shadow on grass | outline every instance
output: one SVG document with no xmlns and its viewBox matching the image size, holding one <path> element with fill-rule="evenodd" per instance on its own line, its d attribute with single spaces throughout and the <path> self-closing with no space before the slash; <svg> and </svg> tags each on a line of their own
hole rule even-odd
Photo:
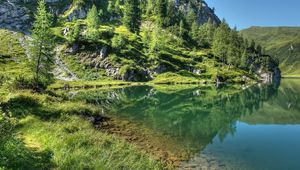
<svg viewBox="0 0 300 170">
<path fill-rule="evenodd" d="M 9 121 L 5 121 L 3 118 L 0 122 L 1 132 L 0 131 L 1 136 L 0 141 L 0 169 L 8 169 L 27 170 L 46 169 L 44 170 L 55 168 L 54 164 L 52 161 L 52 157 L 53 153 L 48 150 L 40 150 L 37 146 L 33 147 L 29 147 L 25 145 L 25 144 L 21 139 L 17 137 L 15 131 L 15 126 Z"/>
<path fill-rule="evenodd" d="M 10 99 L 9 101 L 5 103 L 4 110 L 4 112 L 10 112 L 11 116 L 14 117 L 19 118 L 23 118 L 29 115 L 33 115 L 37 116 L 42 119 L 46 120 L 54 118 L 59 118 L 61 114 L 57 110 L 51 109 L 50 109 L 42 105 L 37 99 L 33 98 L 30 96 L 22 96 L 22 95 Z"/>
<path fill-rule="evenodd" d="M 54 168 L 54 164 L 52 161 L 52 157 L 53 153 L 52 152 L 47 150 L 41 151 L 37 149 L 31 148 L 26 147 L 24 143 L 20 140 L 15 138 L 12 138 L 7 141 L 1 146 L 0 147 L 0 167 L 4 168 L 5 169 L 11 169 L 30 170 L 43 169 L 45 170 Z"/>
</svg>

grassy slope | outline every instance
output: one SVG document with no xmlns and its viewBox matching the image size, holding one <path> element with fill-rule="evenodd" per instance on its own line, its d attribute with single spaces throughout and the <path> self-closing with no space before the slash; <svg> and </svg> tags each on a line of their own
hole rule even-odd
<svg viewBox="0 0 300 170">
<path fill-rule="evenodd" d="M 251 28 L 240 31 L 246 38 L 254 40 L 260 44 L 265 48 L 268 53 L 279 58 L 280 62 L 280 67 L 284 76 L 300 76 L 300 27 L 251 27 Z M 293 45 L 294 50 L 289 50 Z"/>
<path fill-rule="evenodd" d="M 191 78 L 199 82 L 203 80 L 208 81 L 214 81 L 217 74 L 225 77 L 231 81 L 239 81 L 239 78 L 248 74 L 236 68 L 232 68 L 217 61 L 212 57 L 210 49 L 192 49 L 184 45 L 178 45 L 173 41 L 174 36 L 164 34 L 165 30 L 159 30 L 162 36 L 158 37 L 160 46 L 158 51 L 155 54 L 149 53 L 147 45 L 142 42 L 148 28 L 142 27 L 140 36 L 131 33 L 123 26 L 115 22 L 101 24 L 98 29 L 101 35 L 98 41 L 99 42 L 91 43 L 86 38 L 83 29 L 79 39 L 80 49 L 77 54 L 66 54 L 64 52 L 67 47 L 66 38 L 62 34 L 62 28 L 67 27 L 71 28 L 74 26 L 74 22 L 66 22 L 59 26 L 52 29 L 56 37 L 60 39 L 63 45 L 61 51 L 62 52 L 60 56 L 66 66 L 80 78 L 84 80 L 99 80 L 112 81 L 112 77 L 107 77 L 104 69 L 100 68 L 95 68 L 94 65 L 101 63 L 103 59 L 100 59 L 95 53 L 95 47 L 111 46 L 112 37 L 118 35 L 124 38 L 125 44 L 118 48 L 109 47 L 107 59 L 114 68 L 120 68 L 121 73 L 128 69 L 134 70 L 135 69 L 147 68 L 153 70 L 162 65 L 167 67 L 169 72 L 177 73 L 190 67 L 202 70 L 201 76 L 194 76 L 191 74 L 186 74 L 178 76 L 173 80 L 177 80 L 190 82 Z M 159 75 L 157 82 L 156 79 L 157 74 L 153 76 L 156 82 L 161 83 L 161 78 Z M 85 20 L 79 20 L 82 26 L 86 25 Z M 166 83 L 171 83 L 175 81 L 163 81 Z M 150 21 L 145 21 L 145 23 L 153 23 Z"/>
</svg>

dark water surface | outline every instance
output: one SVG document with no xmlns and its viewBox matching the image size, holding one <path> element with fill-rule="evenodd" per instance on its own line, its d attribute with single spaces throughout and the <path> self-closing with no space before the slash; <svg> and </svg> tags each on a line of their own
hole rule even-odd
<svg viewBox="0 0 300 170">
<path fill-rule="evenodd" d="M 113 116 L 139 123 L 145 128 L 149 129 L 154 132 L 170 137 L 174 143 L 189 154 L 191 160 L 182 162 L 181 169 L 247 169 L 296 170 L 300 169 L 300 79 L 283 79 L 279 85 L 257 85 L 243 90 L 237 86 L 229 86 L 220 88 L 212 87 L 194 87 L 184 88 L 180 86 L 171 86 L 151 87 L 147 86 L 129 87 L 120 89 L 101 91 L 87 91 L 79 92 L 71 96 L 75 100 L 81 100 L 104 107 L 105 112 L 109 112 Z"/>
</svg>

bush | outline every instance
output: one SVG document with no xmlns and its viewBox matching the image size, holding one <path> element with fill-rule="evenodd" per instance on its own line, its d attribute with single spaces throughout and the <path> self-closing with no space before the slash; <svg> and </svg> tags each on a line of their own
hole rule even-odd
<svg viewBox="0 0 300 170">
<path fill-rule="evenodd" d="M 15 89 L 20 90 L 31 89 L 35 89 L 37 85 L 36 84 L 34 80 L 32 78 L 28 77 L 18 76 L 20 77 L 16 77 L 13 81 L 11 85 L 12 88 Z M 38 87 L 41 89 L 46 89 L 47 85 L 48 85 L 53 81 L 51 80 L 40 80 L 38 83 Z"/>
<path fill-rule="evenodd" d="M 115 35 L 112 40 L 112 47 L 116 49 L 120 49 L 119 50 L 125 47 L 127 42 L 126 38 L 124 36 L 120 35 Z"/>
<path fill-rule="evenodd" d="M 22 76 L 18 76 L 20 77 L 17 77 L 13 80 L 11 88 L 12 87 L 14 89 L 20 89 L 18 90 L 29 89 L 33 89 L 34 85 L 33 81 L 34 82 L 31 78 L 26 78 Z"/>
<path fill-rule="evenodd" d="M 13 80 L 12 85 L 11 87 L 15 89 L 32 89 L 34 85 L 32 84 L 34 84 L 32 79 L 26 78 L 22 76 L 18 76 L 20 77 L 17 77 Z"/>
</svg>

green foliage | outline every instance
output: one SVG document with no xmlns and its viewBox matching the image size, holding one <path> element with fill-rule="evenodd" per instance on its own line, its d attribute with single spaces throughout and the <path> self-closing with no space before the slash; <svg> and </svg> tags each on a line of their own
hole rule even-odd
<svg viewBox="0 0 300 170">
<path fill-rule="evenodd" d="M 34 82 L 36 91 L 41 89 L 40 85 L 40 81 L 43 84 L 48 84 L 51 82 L 52 74 L 48 72 L 50 71 L 53 63 L 53 56 L 52 52 L 53 48 L 53 43 L 51 40 L 51 30 L 50 32 L 51 22 L 50 15 L 47 13 L 45 3 L 43 0 L 38 1 L 38 7 L 37 12 L 35 16 L 35 21 L 33 25 L 32 36 L 33 40 L 32 41 L 31 51 L 32 55 L 31 63 L 33 72 L 34 72 Z"/>
<path fill-rule="evenodd" d="M 210 19 L 208 22 L 204 24 L 199 27 L 198 40 L 198 42 L 197 40 L 199 46 L 201 47 L 208 48 L 212 46 L 213 38 L 214 38 L 214 34 L 216 27 L 212 22 Z"/>
<path fill-rule="evenodd" d="M 141 20 L 141 10 L 139 6 L 140 5 L 139 0 L 125 0 L 124 11 L 123 23 L 130 31 L 130 32 L 134 33 L 139 34 L 140 30 Z"/>
<path fill-rule="evenodd" d="M 97 7 L 94 4 L 91 9 L 88 12 L 86 20 L 88 28 L 97 29 L 100 23 L 100 20 L 99 19 Z"/>
<path fill-rule="evenodd" d="M 98 14 L 97 8 L 94 4 L 91 9 L 88 12 L 86 20 L 87 24 L 87 38 L 93 42 L 96 42 L 100 37 L 99 31 L 98 29 L 100 22 Z"/>
<path fill-rule="evenodd" d="M 68 35 L 68 40 L 70 43 L 71 44 L 78 41 L 79 39 L 81 30 L 79 21 L 75 21 L 75 23 L 73 27 Z"/>
<path fill-rule="evenodd" d="M 165 22 L 166 20 L 167 14 L 168 10 L 167 12 L 168 8 L 167 7 L 168 0 L 157 0 L 156 3 L 156 15 L 158 16 L 157 20 L 158 24 L 159 25 L 163 27 L 167 24 Z"/>
<path fill-rule="evenodd" d="M 112 47 L 116 49 L 120 49 L 119 50 L 124 48 L 125 46 L 126 48 L 127 40 L 123 35 L 119 34 L 120 35 L 115 35 L 112 40 Z"/>
<path fill-rule="evenodd" d="M 230 34 L 230 29 L 228 25 L 224 20 L 216 30 L 214 34 L 213 42 L 212 44 L 212 48 L 213 54 L 223 62 L 225 63 L 227 60 L 228 48 L 228 44 L 230 44 L 230 38 L 229 40 Z"/>
</svg>

